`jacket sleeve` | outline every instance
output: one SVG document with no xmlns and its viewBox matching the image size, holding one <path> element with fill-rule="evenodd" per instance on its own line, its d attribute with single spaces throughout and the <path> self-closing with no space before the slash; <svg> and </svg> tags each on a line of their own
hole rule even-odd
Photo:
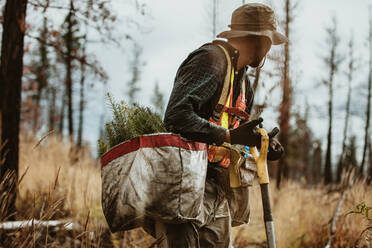
<svg viewBox="0 0 372 248">
<path fill-rule="evenodd" d="M 208 121 L 209 116 L 206 116 L 205 109 L 211 108 L 211 104 L 213 98 L 217 92 L 221 83 L 221 78 L 223 78 L 225 67 L 225 62 L 223 57 L 218 56 L 219 51 L 212 51 L 220 48 L 211 46 L 209 48 L 199 49 L 189 55 L 189 57 L 183 62 L 178 71 L 176 76 L 174 85 L 165 114 L 165 123 L 172 132 L 179 133 L 184 137 L 196 141 L 211 144 L 221 145 L 225 140 L 226 129 L 209 122 Z"/>
</svg>

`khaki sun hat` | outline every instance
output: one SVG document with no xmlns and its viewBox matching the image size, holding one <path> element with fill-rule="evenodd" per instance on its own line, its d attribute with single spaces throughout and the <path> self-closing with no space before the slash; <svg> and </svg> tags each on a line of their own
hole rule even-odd
<svg viewBox="0 0 372 248">
<path fill-rule="evenodd" d="M 232 13 L 231 22 L 229 26 L 231 30 L 225 31 L 217 35 L 218 38 L 224 38 L 228 39 L 247 36 L 253 35 L 260 36 L 264 36 L 268 37 L 271 41 L 273 45 L 277 45 L 288 42 L 287 37 L 280 33 L 276 31 L 277 26 L 274 11 L 269 7 L 263 4 L 257 3 L 251 3 L 243 5 L 237 9 Z"/>
</svg>

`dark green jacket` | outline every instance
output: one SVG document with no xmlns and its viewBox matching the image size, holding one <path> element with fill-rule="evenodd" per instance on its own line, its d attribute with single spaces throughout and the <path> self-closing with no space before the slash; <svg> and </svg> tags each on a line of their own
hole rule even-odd
<svg viewBox="0 0 372 248">
<path fill-rule="evenodd" d="M 217 40 L 210 43 L 205 44 L 190 54 L 182 63 L 177 72 L 173 88 L 165 114 L 165 123 L 173 132 L 178 133 L 182 136 L 191 140 L 212 144 L 221 145 L 225 138 L 226 129 L 209 122 L 208 121 L 219 99 L 222 90 L 226 72 L 227 61 L 224 52 L 215 44 L 221 44 L 226 48 L 230 56 L 234 70 L 237 74 L 235 77 L 233 99 L 234 104 L 240 93 L 242 80 L 246 76 L 246 112 L 250 113 L 253 101 L 253 93 L 246 72 L 246 67 L 237 72 L 236 68 L 239 52 L 228 43 L 220 40 Z"/>
</svg>

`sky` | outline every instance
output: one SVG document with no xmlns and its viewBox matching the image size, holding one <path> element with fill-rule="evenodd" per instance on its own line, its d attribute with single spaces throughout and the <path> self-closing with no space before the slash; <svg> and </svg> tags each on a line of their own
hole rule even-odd
<svg viewBox="0 0 372 248">
<path fill-rule="evenodd" d="M 327 77 L 327 69 L 323 64 L 322 57 L 327 54 L 327 48 L 325 27 L 330 25 L 333 15 L 338 19 L 338 29 L 341 39 L 340 52 L 346 56 L 347 50 L 347 43 L 352 35 L 355 40 L 356 48 L 355 54 L 358 59 L 358 72 L 353 83 L 354 87 L 353 104 L 359 112 L 364 113 L 366 93 L 364 89 L 368 79 L 368 49 L 366 41 L 368 36 L 368 7 L 372 2 L 368 0 L 298 0 L 298 5 L 292 28 L 291 45 L 291 74 L 293 79 L 295 96 L 293 109 L 297 109 L 303 113 L 306 101 L 310 106 L 310 124 L 317 138 L 323 140 L 324 149 L 328 126 L 327 122 L 326 107 L 328 99 L 326 87 L 321 84 L 322 79 Z M 128 33 L 135 38 L 143 48 L 142 60 L 146 62 L 142 69 L 142 73 L 140 83 L 141 91 L 138 95 L 138 102 L 145 105 L 150 105 L 155 82 L 158 81 L 167 103 L 172 87 L 174 78 L 178 67 L 190 52 L 213 39 L 211 14 L 212 10 L 212 0 L 190 0 L 186 1 L 170 0 L 160 0 L 156 1 L 142 0 L 146 7 L 147 17 L 138 19 L 144 26 L 144 31 L 139 32 L 135 25 L 126 26 L 124 34 Z M 100 115 L 103 110 L 106 114 L 106 118 L 110 117 L 109 109 L 105 103 L 103 92 L 109 91 L 119 100 L 126 98 L 126 84 L 130 78 L 128 59 L 131 55 L 130 49 L 123 49 L 101 46 L 94 48 L 97 58 L 102 64 L 109 76 L 108 86 L 98 90 L 98 94 L 91 95 L 86 114 L 87 121 L 84 136 L 94 148 L 98 135 Z M 338 110 L 343 110 L 346 100 L 346 57 L 335 79 L 336 88 L 335 95 L 335 127 L 334 141 L 337 145 L 341 142 L 344 112 Z M 242 1 L 228 0 L 219 0 L 217 33 L 227 30 L 232 11 L 241 5 Z M 273 107 L 266 109 L 263 114 L 266 128 L 270 129 L 277 125 L 278 112 L 276 108 L 280 101 L 280 89 L 274 91 L 269 97 Z M 354 116 L 351 122 L 350 133 L 357 135 L 358 139 L 358 146 L 362 145 L 364 123 L 362 117 Z M 267 90 L 273 85 L 278 83 L 279 78 L 273 78 L 263 77 L 264 87 L 260 86 L 256 102 L 262 101 L 267 94 Z M 133 9 L 129 3 L 121 4 L 116 3 L 116 9 L 118 16 L 124 20 L 128 15 L 136 18 Z M 282 18 L 283 1 L 255 1 L 269 4 L 277 14 L 278 19 Z M 269 72 L 275 67 L 272 62 L 268 61 L 262 70 Z M 335 155 L 339 150 L 340 144 L 335 150 Z"/>
</svg>

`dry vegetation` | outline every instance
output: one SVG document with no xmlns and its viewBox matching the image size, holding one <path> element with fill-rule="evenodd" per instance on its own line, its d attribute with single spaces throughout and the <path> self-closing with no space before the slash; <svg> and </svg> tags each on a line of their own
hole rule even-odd
<svg viewBox="0 0 372 248">
<path fill-rule="evenodd" d="M 340 198 L 340 193 L 336 192 L 328 192 L 327 189 L 319 187 L 315 188 L 307 188 L 295 182 L 289 182 L 284 185 L 280 191 L 276 190 L 273 182 L 271 190 L 272 204 L 275 226 L 278 247 L 325 247 L 329 235 L 330 223 L 332 217 L 337 203 Z M 372 191 L 371 187 L 366 187 L 364 183 L 358 182 L 348 193 L 340 214 L 336 232 L 332 247 L 354 247 L 361 233 L 370 223 L 361 215 L 353 214 L 345 215 L 350 211 L 355 209 L 356 205 L 365 202 L 367 206 L 372 206 Z M 261 198 L 259 185 L 256 185 L 251 192 L 251 221 L 249 225 L 234 229 L 234 238 L 235 247 L 246 247 L 250 244 L 254 247 L 263 247 L 262 242 L 265 237 L 265 233 L 262 212 Z M 368 234 L 361 236 L 360 243 L 361 247 L 367 244 Z M 370 244 L 372 244 L 372 233 L 370 233 Z"/>
<path fill-rule="evenodd" d="M 154 240 L 141 230 L 137 230 L 113 235 L 109 233 L 100 205 L 100 168 L 96 161 L 86 152 L 78 155 L 72 163 L 68 156 L 70 148 L 54 137 L 49 137 L 35 148 L 37 140 L 23 136 L 21 147 L 20 175 L 25 174 L 19 186 L 19 196 L 17 201 L 18 219 L 28 219 L 49 220 L 53 219 L 65 220 L 75 224 L 72 231 L 62 226 L 50 228 L 43 227 L 35 224 L 31 227 L 8 231 L 0 230 L 1 247 L 150 247 Z M 288 182 L 279 192 L 272 187 L 271 191 L 278 247 L 325 247 L 329 231 L 329 223 L 340 195 L 336 192 L 326 192 L 330 189 L 307 187 L 295 182 Z M 360 215 L 356 214 L 344 215 L 351 210 L 354 210 L 356 205 L 363 202 L 368 206 L 372 206 L 372 190 L 361 183 L 356 183 L 348 194 L 343 207 L 334 241 L 334 247 L 354 247 L 361 233 L 368 226 L 368 221 Z M 264 242 L 265 238 L 259 185 L 252 187 L 251 196 L 251 224 L 233 229 L 233 238 L 235 247 L 265 247 Z M 365 232 L 360 240 L 360 247 L 367 247 L 368 237 L 372 240 L 372 233 Z"/>
</svg>

